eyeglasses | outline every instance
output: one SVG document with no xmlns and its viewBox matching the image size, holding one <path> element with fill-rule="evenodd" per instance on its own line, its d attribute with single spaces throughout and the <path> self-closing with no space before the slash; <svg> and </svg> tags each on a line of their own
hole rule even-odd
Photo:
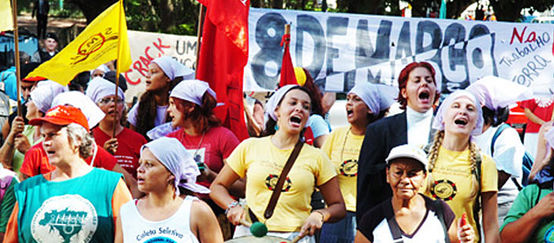
<svg viewBox="0 0 554 243">
<path fill-rule="evenodd" d="M 117 98 L 111 97 L 107 97 L 102 99 L 97 103 L 104 105 L 108 104 L 112 102 L 117 102 L 118 106 L 119 105 L 124 103 L 124 100 L 118 97 Z"/>
</svg>

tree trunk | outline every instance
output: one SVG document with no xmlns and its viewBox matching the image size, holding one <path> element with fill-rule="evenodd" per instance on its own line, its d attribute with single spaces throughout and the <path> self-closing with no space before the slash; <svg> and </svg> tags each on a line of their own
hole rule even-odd
<svg viewBox="0 0 554 243">
<path fill-rule="evenodd" d="M 175 8 L 175 4 L 174 1 L 170 0 L 160 0 L 159 3 L 159 8 L 160 24 L 160 28 L 165 32 L 166 32 L 175 26 L 175 18 L 173 16 Z"/>
<path fill-rule="evenodd" d="M 493 8 L 496 17 L 498 21 L 515 21 L 521 17 L 520 13 L 523 7 L 520 1 L 515 1 L 512 3 L 506 3 L 506 1 L 490 1 L 490 4 Z"/>
<path fill-rule="evenodd" d="M 271 8 L 276 9 L 282 9 L 283 7 L 283 0 L 273 0 L 271 6 Z"/>
<path fill-rule="evenodd" d="M 96 0 L 92 1 L 88 0 L 67 0 L 67 3 L 71 3 L 76 5 L 82 11 L 84 16 L 85 16 L 87 23 L 88 24 L 94 20 L 97 16 L 114 3 L 118 1 L 116 0 Z"/>
</svg>

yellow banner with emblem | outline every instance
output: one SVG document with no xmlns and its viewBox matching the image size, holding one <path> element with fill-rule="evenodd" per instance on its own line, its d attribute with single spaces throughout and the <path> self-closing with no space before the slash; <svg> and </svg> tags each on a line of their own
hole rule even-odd
<svg viewBox="0 0 554 243">
<path fill-rule="evenodd" d="M 131 64 L 131 60 L 126 21 L 122 2 L 121 0 L 107 9 L 97 17 L 85 28 L 83 32 L 50 60 L 42 64 L 26 77 L 34 77 L 38 76 L 46 78 L 66 86 L 79 72 L 92 70 L 105 63 L 112 60 L 117 59 L 120 65 L 122 71 L 127 71 Z M 118 59 L 118 42 L 121 46 L 120 56 Z"/>
<path fill-rule="evenodd" d="M 0 0 L 0 16 L 4 16 L 0 18 L 0 31 L 14 30 L 13 22 L 12 9 L 10 0 Z"/>
</svg>

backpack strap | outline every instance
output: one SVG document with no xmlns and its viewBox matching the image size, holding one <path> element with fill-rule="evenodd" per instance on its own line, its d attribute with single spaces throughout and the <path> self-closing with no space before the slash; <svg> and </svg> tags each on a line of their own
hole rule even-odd
<svg viewBox="0 0 554 243">
<path fill-rule="evenodd" d="M 450 243 L 449 235 L 448 234 L 448 230 L 444 217 L 444 208 L 442 204 L 440 199 L 433 200 L 431 204 L 443 228 L 443 230 L 445 238 L 445 243 Z"/>
<path fill-rule="evenodd" d="M 473 172 L 476 178 L 478 183 L 479 183 L 477 196 L 476 199 L 473 209 L 473 214 L 474 220 L 476 224 L 476 234 L 480 235 L 480 231 L 481 227 L 479 217 L 479 213 L 481 209 L 482 197 L 481 198 L 482 188 L 481 182 L 482 174 L 482 159 L 480 151 L 477 151 L 476 155 L 476 168 L 474 172 Z"/>
<path fill-rule="evenodd" d="M 393 241 L 393 243 L 403 243 L 402 234 L 400 229 L 398 225 L 393 221 L 395 220 L 394 216 L 392 217 L 387 218 L 387 222 L 389 226 L 392 235 Z"/>
</svg>

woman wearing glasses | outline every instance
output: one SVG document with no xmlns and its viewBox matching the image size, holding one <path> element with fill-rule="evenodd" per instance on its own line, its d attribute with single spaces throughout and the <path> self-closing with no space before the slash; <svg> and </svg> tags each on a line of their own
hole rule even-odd
<svg viewBox="0 0 554 243">
<path fill-rule="evenodd" d="M 96 143 L 112 154 L 116 159 L 118 164 L 128 172 L 136 179 L 137 174 L 138 162 L 140 155 L 140 147 L 148 141 L 140 134 L 122 126 L 121 121 L 124 114 L 124 95 L 122 90 L 118 87 L 117 96 L 115 93 L 116 84 L 102 78 L 94 78 L 89 84 L 86 91 L 86 95 L 90 97 L 106 115 L 92 131 Z M 115 132 L 115 137 L 112 137 Z"/>
</svg>

